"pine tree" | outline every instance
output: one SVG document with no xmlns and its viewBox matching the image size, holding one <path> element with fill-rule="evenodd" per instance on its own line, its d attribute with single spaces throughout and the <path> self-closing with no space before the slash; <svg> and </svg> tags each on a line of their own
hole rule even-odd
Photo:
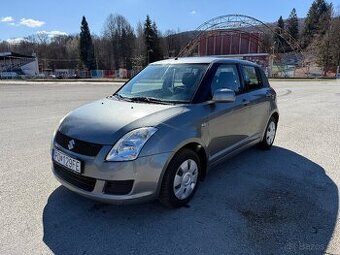
<svg viewBox="0 0 340 255">
<path fill-rule="evenodd" d="M 297 13 L 295 8 L 293 8 L 291 12 L 287 21 L 287 31 L 294 39 L 298 40 L 299 36 L 299 29 L 298 18 Z"/>
<path fill-rule="evenodd" d="M 160 37 L 161 37 L 156 24 L 157 23 L 153 22 L 152 27 L 153 32 L 154 36 L 154 40 L 153 40 L 154 45 L 153 56 L 155 61 L 159 60 L 163 58 L 163 55 L 161 47 L 161 41 Z"/>
<path fill-rule="evenodd" d="M 88 24 L 85 17 L 83 15 L 81 25 L 80 40 L 79 44 L 80 52 L 80 58 L 85 67 L 89 70 L 93 70 L 96 68 L 95 61 L 94 49 L 90 32 Z"/>
<path fill-rule="evenodd" d="M 340 17 L 335 17 L 331 22 L 329 29 L 319 40 L 315 40 L 312 44 L 313 49 L 316 53 L 317 59 L 317 63 L 322 67 L 324 71 L 324 75 L 326 75 L 328 71 L 332 70 L 335 72 L 337 66 L 340 66 Z"/>
<path fill-rule="evenodd" d="M 284 52 L 286 47 L 287 46 L 285 41 L 283 37 L 283 32 L 285 29 L 285 24 L 283 19 L 281 15 L 277 22 L 277 26 L 275 29 L 274 41 L 276 45 L 276 48 L 278 52 Z"/>
<path fill-rule="evenodd" d="M 331 20 L 332 4 L 328 4 L 325 0 L 314 0 L 308 12 L 307 16 L 305 20 L 305 26 L 302 35 L 302 43 L 303 47 L 307 47 L 313 40 L 315 38 L 319 35 L 324 35 L 327 31 L 330 25 Z"/>
<path fill-rule="evenodd" d="M 161 59 L 163 56 L 160 43 L 159 33 L 155 22 L 152 22 L 148 14 L 147 16 L 144 25 L 144 30 L 145 48 L 146 52 L 145 53 L 147 64 Z"/>
<path fill-rule="evenodd" d="M 144 25 L 144 31 L 145 45 L 147 65 L 148 64 L 153 61 L 153 34 L 152 23 L 150 18 L 148 14 L 147 16 Z"/>
</svg>

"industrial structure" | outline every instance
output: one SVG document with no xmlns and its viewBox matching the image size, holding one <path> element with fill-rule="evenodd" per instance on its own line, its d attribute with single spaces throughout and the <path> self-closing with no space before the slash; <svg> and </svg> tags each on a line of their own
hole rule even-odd
<svg viewBox="0 0 340 255">
<path fill-rule="evenodd" d="M 247 60 L 258 63 L 265 69 L 268 76 L 297 76 L 298 71 L 304 76 L 306 73 L 304 59 L 299 43 L 284 30 L 278 29 L 266 24 L 259 20 L 249 16 L 236 14 L 231 14 L 214 18 L 204 23 L 195 30 L 195 36 L 182 50 L 179 54 L 179 57 L 188 56 L 208 56 L 215 55 Z M 267 39 L 275 36 L 280 37 L 290 51 L 289 55 L 278 51 L 278 48 L 283 48 Z"/>
</svg>

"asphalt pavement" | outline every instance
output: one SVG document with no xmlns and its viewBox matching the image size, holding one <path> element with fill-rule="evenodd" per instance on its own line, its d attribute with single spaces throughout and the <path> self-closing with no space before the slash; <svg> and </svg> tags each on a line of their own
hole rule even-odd
<svg viewBox="0 0 340 255">
<path fill-rule="evenodd" d="M 263 151 L 252 148 L 214 168 L 202 184 L 188 207 L 175 210 L 164 208 L 156 201 L 145 204 L 122 206 L 101 204 L 81 197 L 65 189 L 56 181 L 51 172 L 50 145 L 52 134 L 63 116 L 76 107 L 111 94 L 118 88 L 120 84 L 76 82 L 72 83 L 52 82 L 45 83 L 5 82 L 1 81 L 0 89 L 0 254 L 213 254 L 340 254 L 339 190 L 340 180 L 339 166 L 340 160 L 340 81 L 276 81 L 271 83 L 278 93 L 280 119 L 277 138 L 271 151 Z"/>
</svg>

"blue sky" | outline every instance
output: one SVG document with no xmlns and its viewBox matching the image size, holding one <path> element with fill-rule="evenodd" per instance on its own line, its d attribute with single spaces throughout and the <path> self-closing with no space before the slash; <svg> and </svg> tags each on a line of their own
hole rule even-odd
<svg viewBox="0 0 340 255">
<path fill-rule="evenodd" d="M 163 33 L 168 29 L 173 29 L 183 31 L 194 29 L 207 20 L 220 15 L 240 13 L 252 16 L 266 22 L 272 22 L 277 20 L 281 14 L 285 19 L 289 14 L 292 8 L 296 7 L 299 17 L 305 16 L 313 0 L 286 0 L 282 1 L 266 0 L 238 0 L 234 1 L 226 0 L 135 0 L 52 0 L 27 0 L 23 1 L 15 0 L 11 0 L 2 5 L 0 9 L 0 40 L 4 40 L 24 37 L 28 35 L 39 33 L 45 33 L 51 36 L 55 34 L 73 34 L 79 32 L 80 23 L 82 15 L 86 16 L 92 33 L 101 34 L 106 17 L 111 13 L 124 15 L 134 28 L 139 21 L 143 21 L 148 13 L 155 22 Z M 340 10 L 340 0 L 333 0 L 333 5 Z"/>
</svg>

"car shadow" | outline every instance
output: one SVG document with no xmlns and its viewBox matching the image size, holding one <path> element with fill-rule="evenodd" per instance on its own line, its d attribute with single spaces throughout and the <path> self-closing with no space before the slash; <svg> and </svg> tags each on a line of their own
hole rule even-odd
<svg viewBox="0 0 340 255">
<path fill-rule="evenodd" d="M 60 186 L 50 196 L 43 212 L 44 242 L 55 254 L 173 254 L 177 253 L 188 254 L 323 254 L 327 247 L 335 227 L 338 209 L 338 190 L 336 185 L 326 174 L 322 167 L 297 153 L 280 147 L 274 147 L 269 151 L 262 151 L 255 149 L 248 150 L 216 167 L 208 174 L 206 181 L 202 183 L 188 208 L 168 209 L 155 202 L 144 204 L 120 206 L 101 204 L 81 197 Z"/>
</svg>

